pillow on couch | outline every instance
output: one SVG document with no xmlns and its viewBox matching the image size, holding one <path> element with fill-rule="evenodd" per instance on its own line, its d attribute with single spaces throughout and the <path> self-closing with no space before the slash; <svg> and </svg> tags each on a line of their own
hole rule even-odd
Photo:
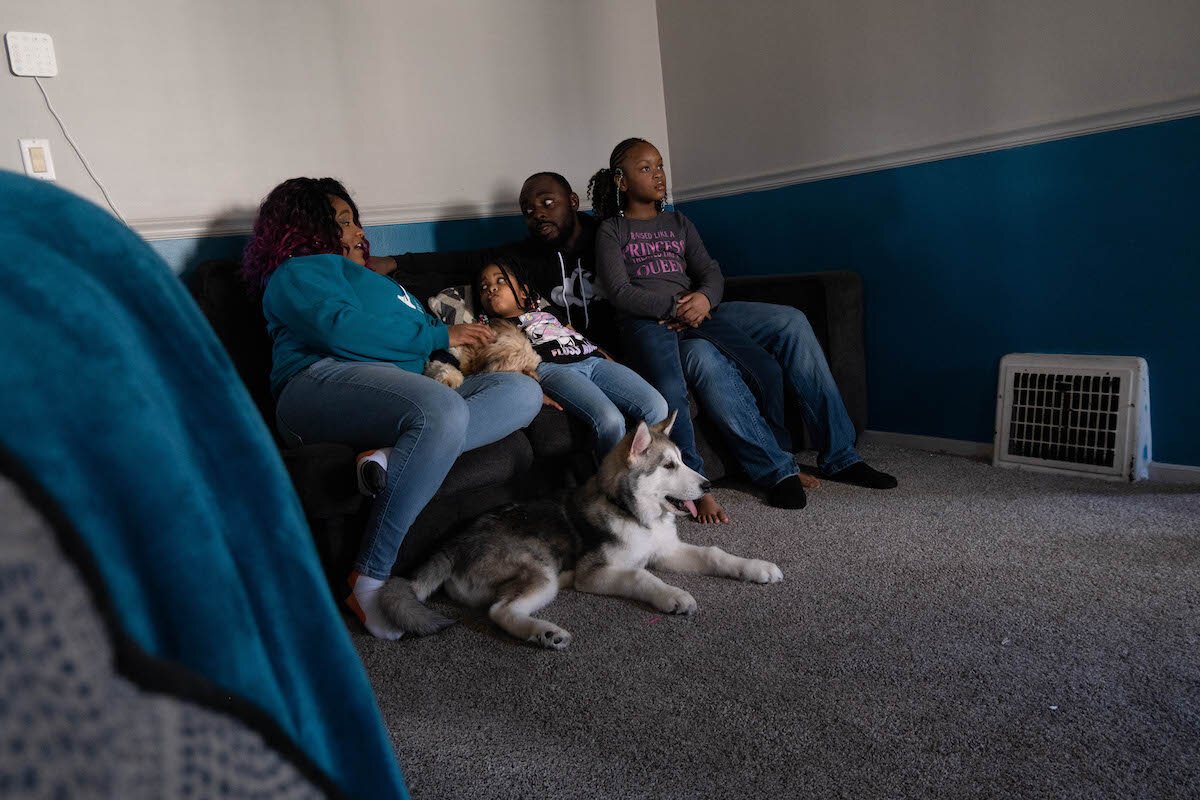
<svg viewBox="0 0 1200 800">
<path fill-rule="evenodd" d="M 477 321 L 478 317 L 475 311 L 477 299 L 473 286 L 463 285 L 446 288 L 427 300 L 427 306 L 432 314 L 447 325 L 454 325 Z"/>
<path fill-rule="evenodd" d="M 452 325 L 478 321 L 484 316 L 478 310 L 478 296 L 474 286 L 464 285 L 445 288 L 426 302 L 431 313 L 447 325 Z M 538 297 L 538 309 L 544 309 L 550 306 L 548 302 Z"/>
</svg>

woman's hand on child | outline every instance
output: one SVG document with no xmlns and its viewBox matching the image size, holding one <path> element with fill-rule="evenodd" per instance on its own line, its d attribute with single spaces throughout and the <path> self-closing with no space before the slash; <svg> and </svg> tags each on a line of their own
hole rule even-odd
<svg viewBox="0 0 1200 800">
<path fill-rule="evenodd" d="M 544 393 L 543 392 L 542 405 L 551 407 L 560 411 L 564 410 L 562 406 L 557 402 Z"/>
<path fill-rule="evenodd" d="M 496 337 L 495 331 L 487 325 L 480 323 L 466 323 L 450 326 L 448 330 L 450 347 L 463 345 L 476 346 L 492 343 Z"/>
</svg>

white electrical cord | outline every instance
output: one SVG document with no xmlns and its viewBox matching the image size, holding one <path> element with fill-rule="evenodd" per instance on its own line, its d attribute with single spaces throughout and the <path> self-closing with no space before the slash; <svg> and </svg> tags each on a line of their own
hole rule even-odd
<svg viewBox="0 0 1200 800">
<path fill-rule="evenodd" d="M 104 186 L 95 174 L 90 165 L 71 136 L 62 120 L 54 108 L 46 91 L 39 78 L 35 76 L 34 78 L 44 97 L 48 108 L 58 123 L 64 135 L 76 153 L 88 173 L 99 188 L 112 211 L 122 223 L 128 224 L 125 219 L 117 209 Z"/>
</svg>

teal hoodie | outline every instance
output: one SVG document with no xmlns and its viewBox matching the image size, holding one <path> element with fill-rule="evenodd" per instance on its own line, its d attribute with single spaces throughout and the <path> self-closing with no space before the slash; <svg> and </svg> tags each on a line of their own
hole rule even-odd
<svg viewBox="0 0 1200 800">
<path fill-rule="evenodd" d="M 321 358 L 331 357 L 342 361 L 387 362 L 412 372 L 422 372 L 431 352 L 449 347 L 448 327 L 424 310 L 423 303 L 397 283 L 339 255 L 314 255 L 288 259 L 271 275 L 263 297 L 263 309 L 273 344 L 272 390 L 277 398 L 290 378 Z"/>
</svg>

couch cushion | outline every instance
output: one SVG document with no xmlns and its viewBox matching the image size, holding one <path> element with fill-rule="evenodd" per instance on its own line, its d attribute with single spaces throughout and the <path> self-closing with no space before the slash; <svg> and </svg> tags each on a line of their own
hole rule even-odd
<svg viewBox="0 0 1200 800">
<path fill-rule="evenodd" d="M 462 454 L 451 469 L 434 499 L 419 514 L 402 543 L 393 570 L 396 574 L 402 574 L 423 562 L 442 538 L 451 530 L 498 506 L 518 499 L 525 488 L 517 477 L 528 473 L 533 457 L 528 440 L 519 430 L 499 441 Z"/>
<path fill-rule="evenodd" d="M 862 278 L 856 273 L 842 269 L 816 273 L 734 278 L 727 282 L 726 299 L 749 300 L 792 305 L 805 313 L 825 353 L 830 369 L 837 384 L 849 415 L 859 434 L 865 429 L 867 413 L 865 355 L 863 333 L 864 318 Z"/>
<path fill-rule="evenodd" d="M 439 499 L 461 492 L 504 483 L 527 471 L 533 462 L 533 453 L 529 441 L 522 431 L 517 431 L 496 442 L 461 454 L 444 480 L 435 497 Z"/>
<path fill-rule="evenodd" d="M 473 322 L 477 321 L 476 300 L 472 286 L 468 284 L 444 288 L 431 298 L 422 298 L 430 312 L 448 326 Z"/>
<path fill-rule="evenodd" d="M 578 452 L 586 452 L 592 447 L 590 429 L 582 421 L 571 415 L 544 405 L 539 413 L 525 430 L 531 444 L 533 452 L 537 458 L 557 458 Z"/>
<path fill-rule="evenodd" d="M 282 451 L 282 457 L 309 521 L 337 518 L 356 512 L 363 503 L 363 496 L 359 493 L 355 476 L 356 452 L 348 446 L 336 443 L 313 443 Z"/>
<path fill-rule="evenodd" d="M 828 322 L 824 283 L 820 276 L 781 275 L 779 276 L 743 277 L 732 278 L 727 281 L 724 297 L 725 301 L 750 301 L 792 306 L 802 311 L 807 317 L 823 348 L 828 352 Z"/>
</svg>

